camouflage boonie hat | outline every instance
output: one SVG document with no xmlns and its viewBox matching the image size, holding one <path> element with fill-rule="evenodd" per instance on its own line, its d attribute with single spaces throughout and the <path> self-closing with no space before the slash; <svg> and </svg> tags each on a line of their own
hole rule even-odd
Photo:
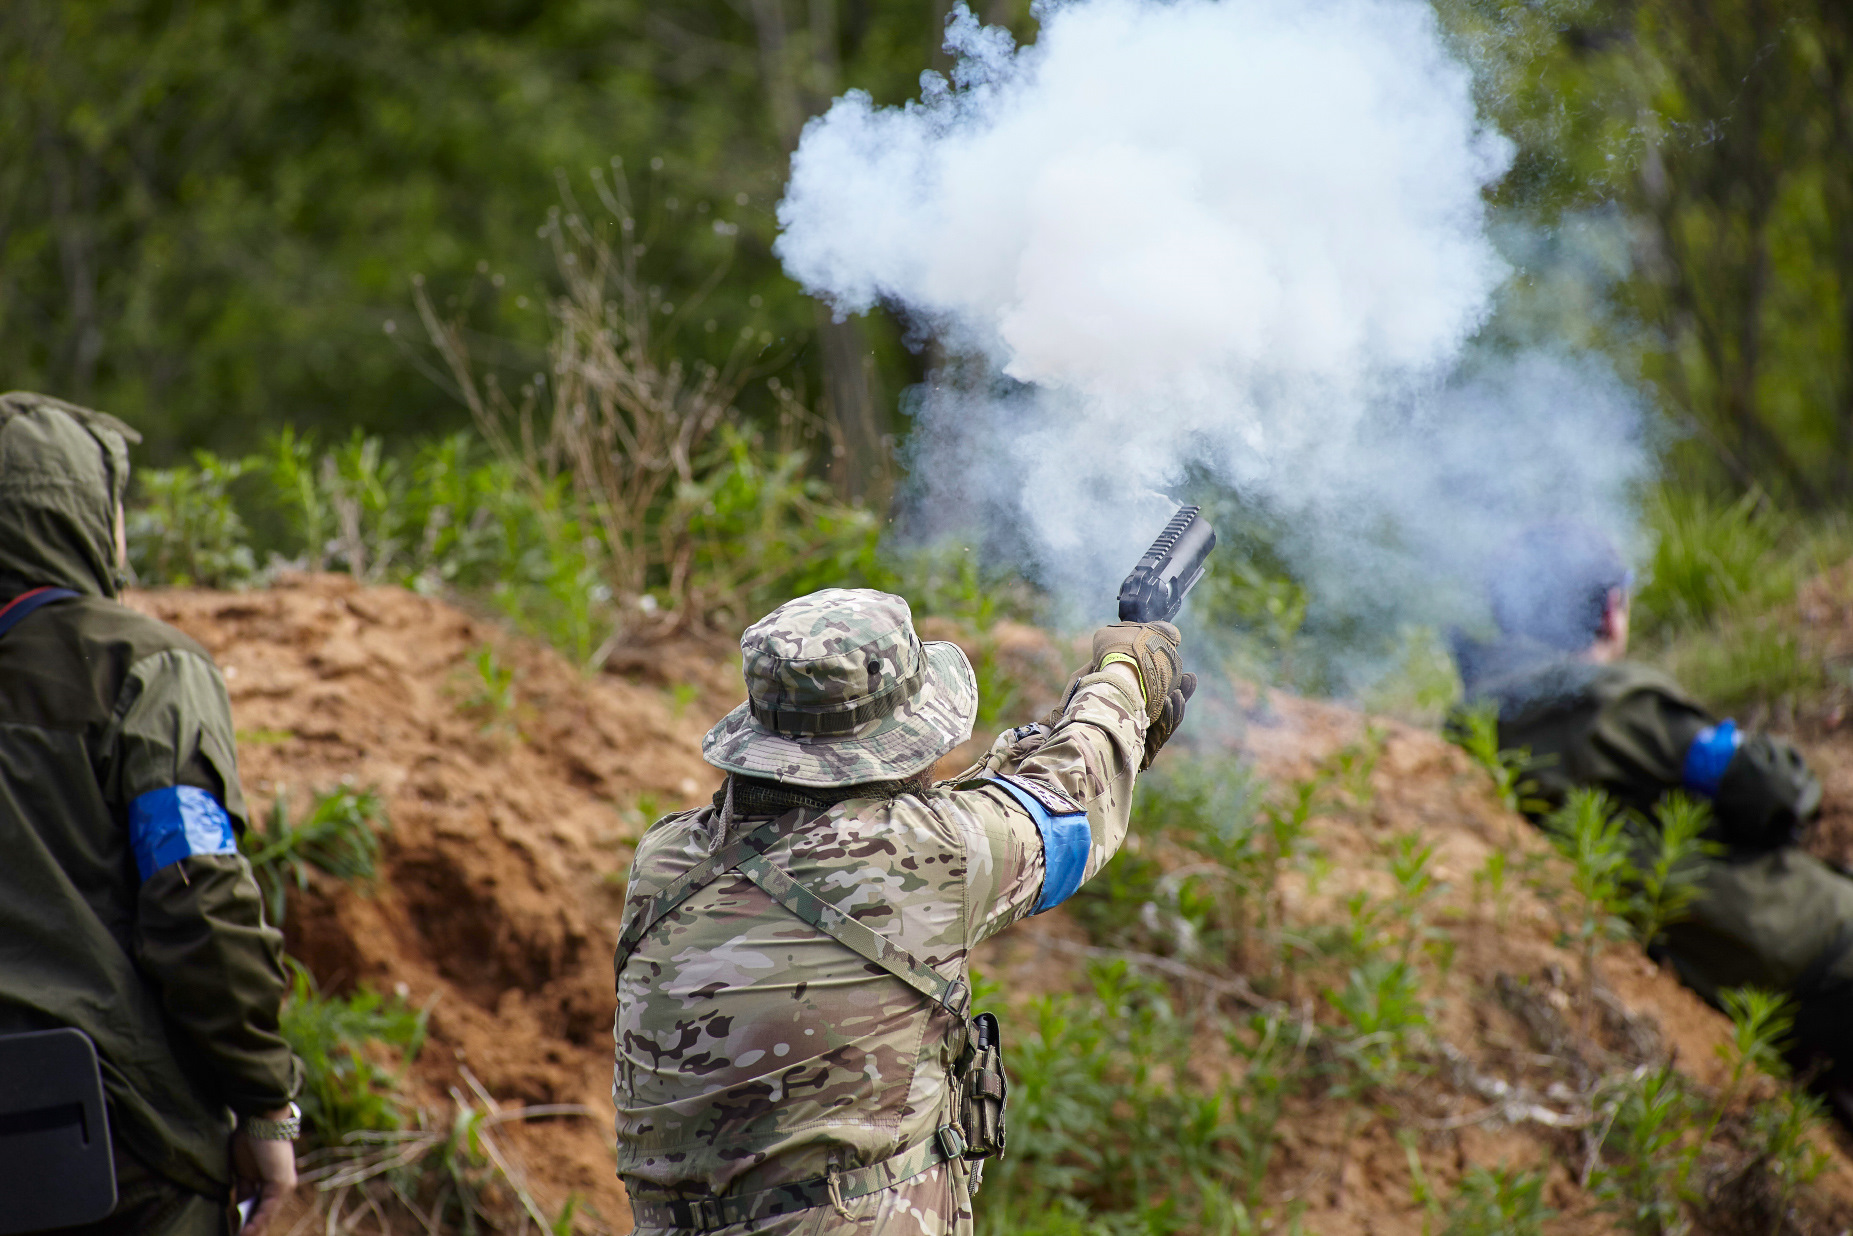
<svg viewBox="0 0 1853 1236">
<path fill-rule="evenodd" d="M 703 742 L 704 759 L 722 770 L 815 788 L 906 778 L 927 768 L 971 734 L 977 706 L 975 675 L 956 644 L 918 640 L 905 599 L 871 589 L 826 589 L 789 601 L 747 629 L 740 640 L 748 699 L 710 730 Z"/>
</svg>

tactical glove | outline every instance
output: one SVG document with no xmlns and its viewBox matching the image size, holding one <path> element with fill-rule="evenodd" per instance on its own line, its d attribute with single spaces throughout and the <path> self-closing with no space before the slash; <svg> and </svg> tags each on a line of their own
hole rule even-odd
<svg viewBox="0 0 1853 1236">
<path fill-rule="evenodd" d="M 1053 727 L 1065 712 L 1082 680 L 1098 672 L 1111 662 L 1127 663 L 1138 675 L 1143 692 L 1148 727 L 1165 712 L 1182 673 L 1180 649 L 1181 633 L 1169 622 L 1150 623 L 1119 623 L 1098 629 L 1093 636 L 1091 660 L 1068 683 L 1060 703 L 1046 721 Z"/>
<path fill-rule="evenodd" d="M 1731 759 L 1720 781 L 1713 808 L 1724 842 L 1733 849 L 1760 852 L 1797 843 L 1807 823 L 1819 812 L 1823 788 L 1792 744 L 1765 734 L 1748 739 Z"/>
<path fill-rule="evenodd" d="M 1185 672 L 1178 678 L 1177 684 L 1166 698 L 1164 706 L 1158 717 L 1149 724 L 1145 737 L 1144 757 L 1140 767 L 1141 772 L 1150 767 L 1158 752 L 1176 731 L 1184 717 L 1188 700 L 1193 696 L 1197 686 L 1195 674 Z"/>
<path fill-rule="evenodd" d="M 1111 660 L 1126 660 L 1136 667 L 1144 693 L 1148 723 L 1155 722 L 1163 714 L 1182 673 L 1181 658 L 1181 632 L 1169 622 L 1119 623 L 1098 629 L 1093 636 L 1090 672 L 1098 672 Z"/>
</svg>

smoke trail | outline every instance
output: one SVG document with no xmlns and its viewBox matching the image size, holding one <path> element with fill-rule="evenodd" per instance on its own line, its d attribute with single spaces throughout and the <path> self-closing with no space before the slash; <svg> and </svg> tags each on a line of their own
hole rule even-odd
<svg viewBox="0 0 1853 1236">
<path fill-rule="evenodd" d="M 1449 57 L 1430 9 L 1408 0 L 1076 0 L 1042 8 L 1039 41 L 1022 48 L 960 7 L 948 27 L 952 82 L 926 73 L 919 101 L 888 109 L 853 91 L 807 127 L 793 162 L 776 251 L 793 277 L 845 313 L 893 303 L 956 358 L 914 397 L 913 470 L 926 508 L 1015 522 L 1041 579 L 1070 596 L 1105 594 L 1170 511 L 1167 500 L 1194 470 L 1229 485 L 1286 529 L 1282 547 L 1317 593 L 1352 596 L 1384 620 L 1448 617 L 1432 578 L 1465 575 L 1518 524 L 1567 514 L 1626 528 L 1628 488 L 1645 466 L 1632 402 L 1600 365 L 1537 351 L 1463 364 L 1510 271 L 1489 240 L 1482 191 L 1506 171 L 1513 147 L 1476 118 L 1468 69 Z"/>
</svg>

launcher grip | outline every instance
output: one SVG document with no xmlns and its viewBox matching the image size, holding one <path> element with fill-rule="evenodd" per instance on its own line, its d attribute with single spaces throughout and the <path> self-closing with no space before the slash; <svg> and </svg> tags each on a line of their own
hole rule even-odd
<svg viewBox="0 0 1853 1236">
<path fill-rule="evenodd" d="M 1207 559 L 1216 544 L 1216 535 L 1194 504 L 1181 507 L 1121 585 L 1118 598 L 1119 620 L 1133 622 L 1173 621 L 1191 589 L 1197 584 L 1205 572 Z"/>
</svg>

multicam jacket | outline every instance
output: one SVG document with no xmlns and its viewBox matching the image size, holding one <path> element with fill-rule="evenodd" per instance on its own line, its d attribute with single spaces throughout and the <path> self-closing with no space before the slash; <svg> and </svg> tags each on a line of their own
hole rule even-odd
<svg viewBox="0 0 1853 1236">
<path fill-rule="evenodd" d="M 683 902 L 646 935 L 619 974 L 614 1087 L 620 1174 L 636 1196 L 693 1198 L 754 1192 L 879 1162 L 926 1142 L 945 1123 L 955 1095 L 948 1079 L 964 1037 L 953 1015 L 782 908 L 740 873 L 728 871 Z M 955 781 L 886 799 L 845 800 L 778 842 L 766 856 L 843 911 L 905 948 L 948 979 L 967 980 L 971 948 L 1040 906 L 1049 862 L 1038 825 L 1016 796 L 986 776 L 1004 774 L 1086 812 L 1085 856 L 1068 889 L 1098 872 L 1123 841 L 1146 722 L 1132 674 L 1117 665 L 1086 680 L 1053 730 L 1028 726 L 1001 736 L 983 762 Z M 932 1236 L 972 1231 L 965 1163 L 956 1159 L 865 1198 L 719 1229 L 728 1233 L 854 1232 Z M 718 809 L 706 807 L 657 822 L 640 844 L 627 892 L 627 917 L 720 846 Z M 730 838 L 765 821 L 764 815 L 732 822 Z"/>
</svg>

